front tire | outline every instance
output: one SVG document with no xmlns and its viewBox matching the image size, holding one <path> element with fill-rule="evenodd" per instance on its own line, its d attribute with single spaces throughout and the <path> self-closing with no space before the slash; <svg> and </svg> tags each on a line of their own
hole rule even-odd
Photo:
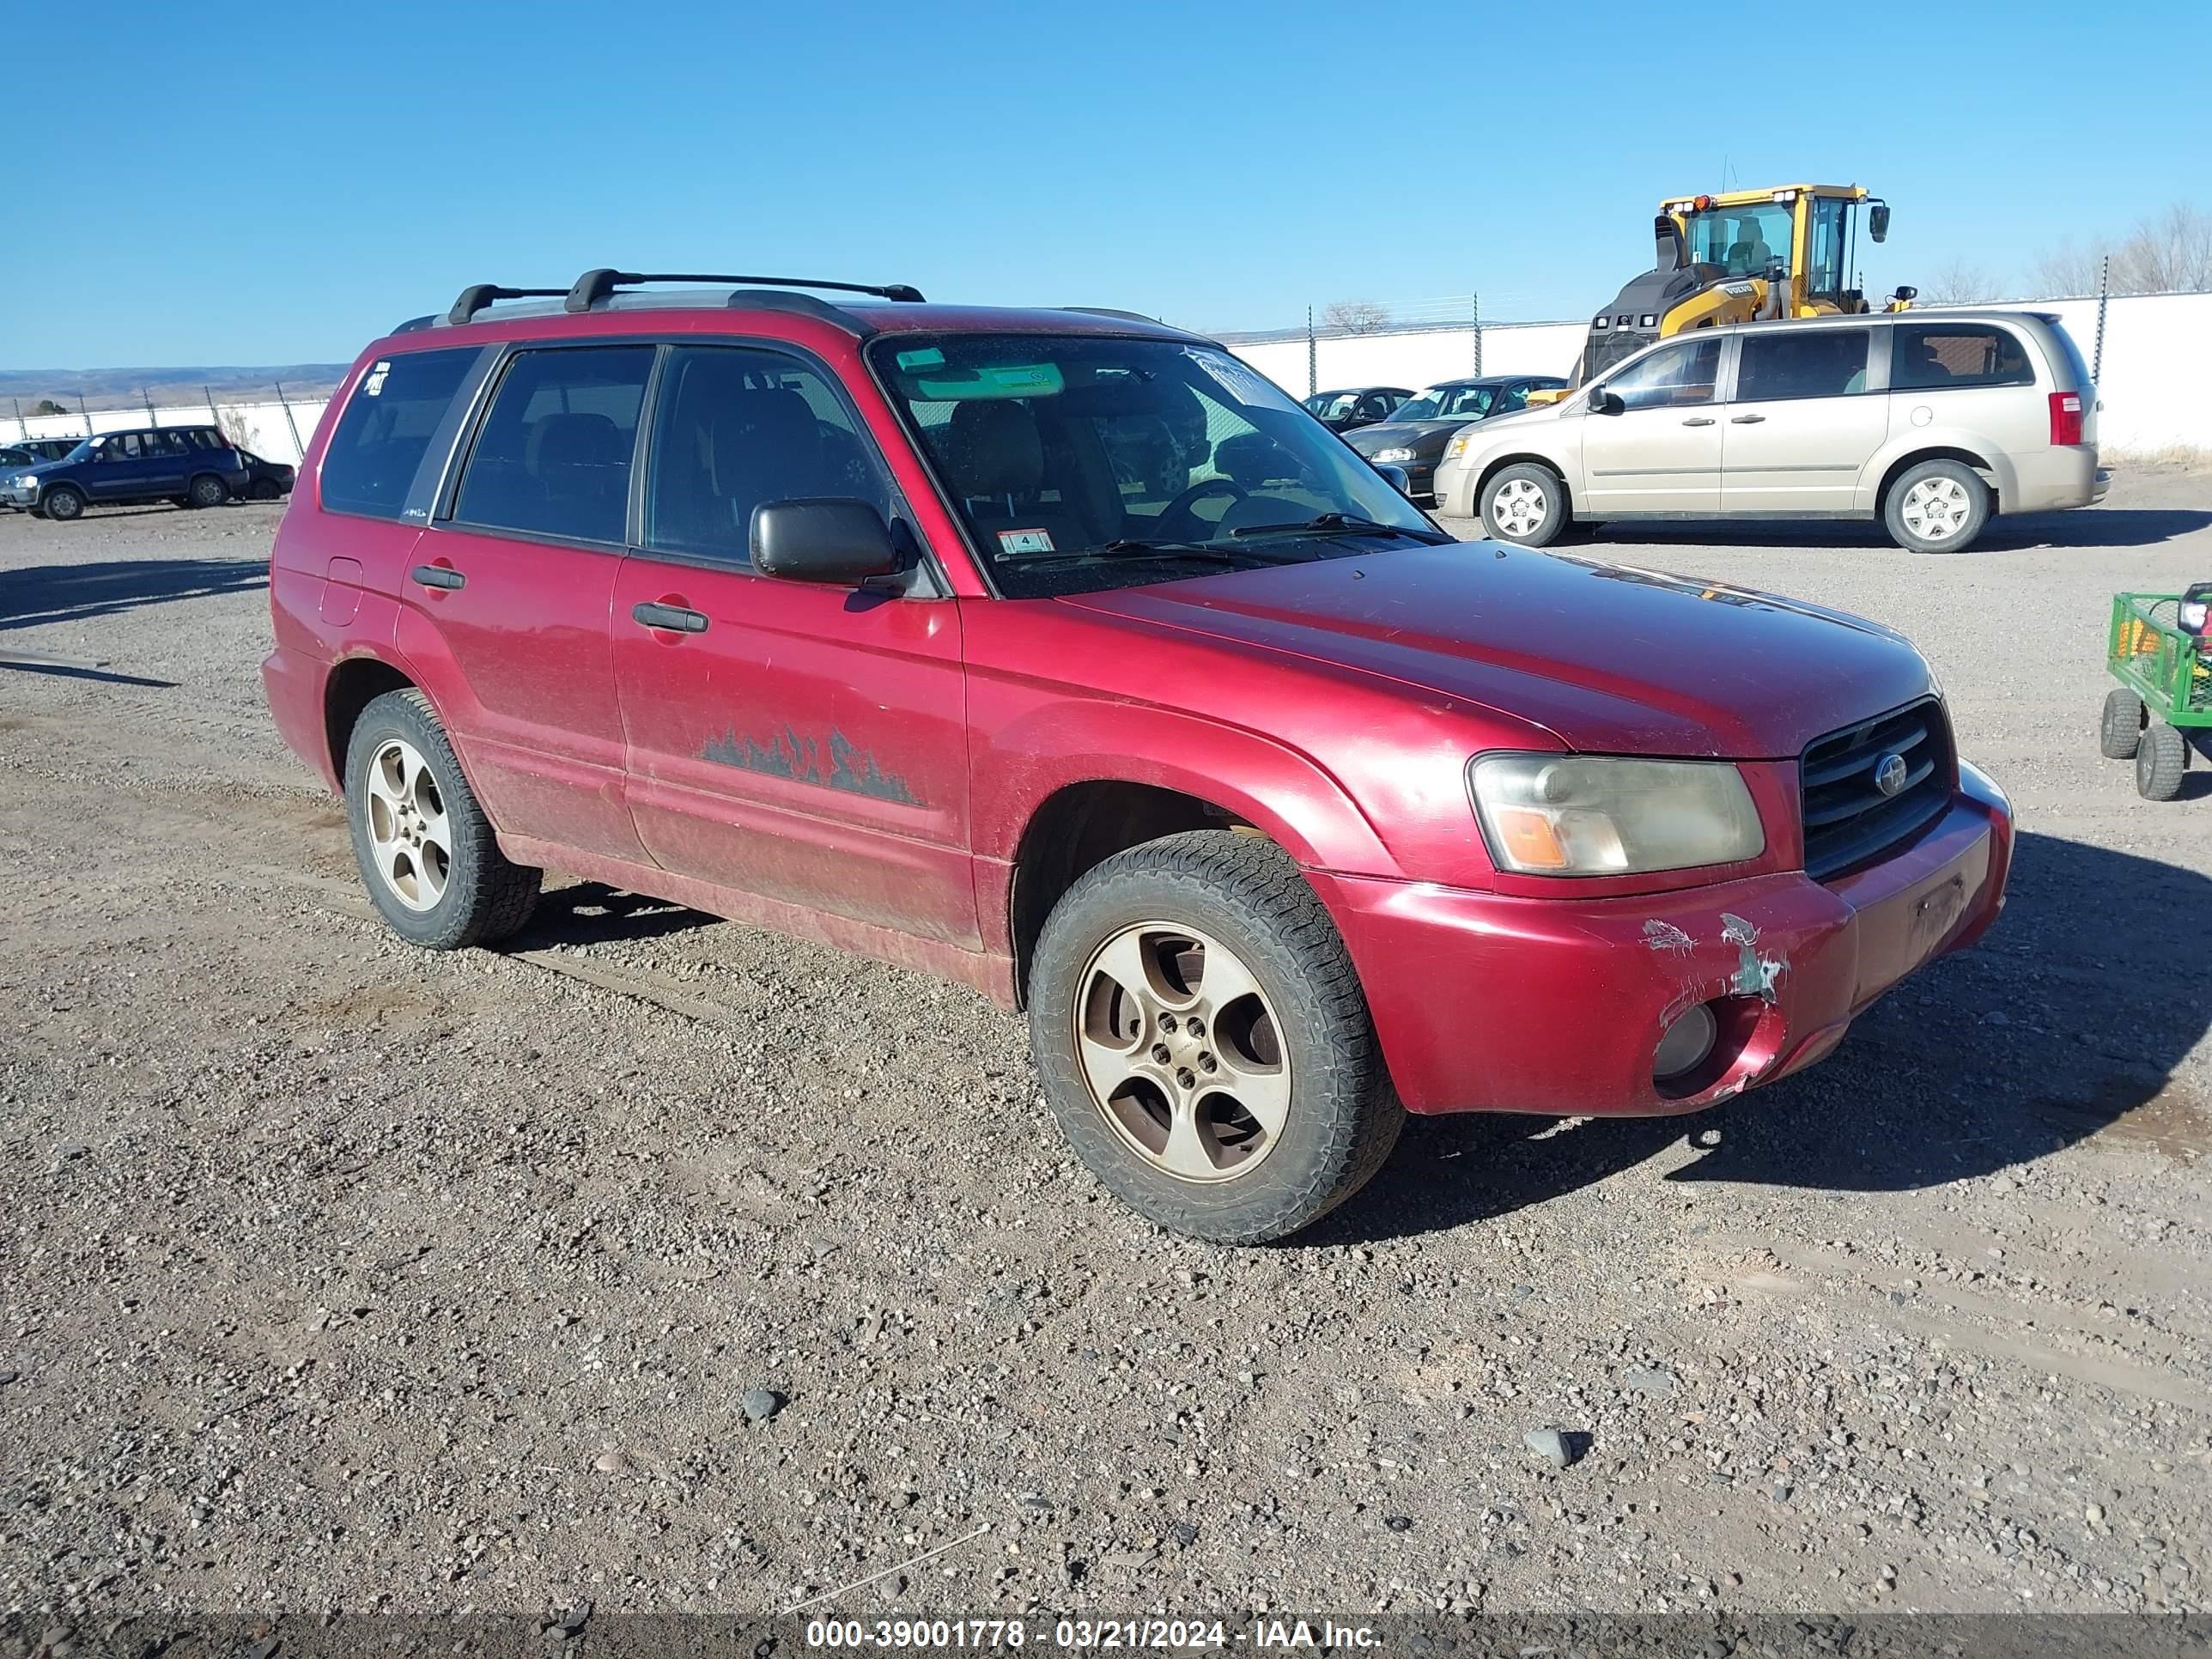
<svg viewBox="0 0 2212 1659">
<path fill-rule="evenodd" d="M 1358 976 L 1332 921 L 1290 859 L 1271 843 L 1224 830 L 1172 835 L 1115 854 L 1081 877 L 1054 907 L 1036 947 L 1029 988 L 1032 1044 L 1048 1101 L 1075 1152 L 1107 1188 L 1141 1215 L 1171 1231 L 1222 1243 L 1264 1243 L 1299 1231 L 1358 1192 L 1383 1164 L 1401 1128 L 1405 1112 L 1393 1092 Z"/>
<path fill-rule="evenodd" d="M 80 518 L 85 510 L 86 500 L 81 490 L 70 484 L 53 484 L 43 492 L 39 504 L 47 519 L 67 523 Z"/>
<path fill-rule="evenodd" d="M 521 928 L 534 908 L 543 872 L 513 863 L 505 857 L 426 696 L 409 689 L 384 694 L 369 702 L 353 729 L 348 746 L 344 782 L 354 848 L 368 895 L 386 922 L 403 938 L 428 950 L 451 950 L 496 941 Z"/>
<path fill-rule="evenodd" d="M 1547 467 L 1534 463 L 1519 463 L 1503 469 L 1480 486 L 1480 514 L 1486 535 L 1492 538 L 1534 548 L 1549 546 L 1564 532 L 1571 515 L 1564 479 Z"/>
<path fill-rule="evenodd" d="M 2106 758 L 2122 760 L 2136 757 L 2148 716 L 2142 699 L 2124 688 L 2115 688 L 2108 692 L 2100 717 L 2100 752 Z"/>
<path fill-rule="evenodd" d="M 2179 796 L 2188 764 L 2189 747 L 2183 732 L 2171 726 L 2155 723 L 2144 729 L 2136 756 L 2136 780 L 2139 795 L 2154 801 L 2172 801 Z"/>
<path fill-rule="evenodd" d="M 1968 465 L 1952 460 L 1932 460 L 1911 467 L 1896 480 L 1885 500 L 1884 516 L 1887 529 L 1899 546 L 1919 553 L 1949 553 L 1963 550 L 1979 536 L 1990 514 L 1990 489 Z"/>
<path fill-rule="evenodd" d="M 212 475 L 204 474 L 195 477 L 191 482 L 186 500 L 187 506 L 200 508 L 210 508 L 221 506 L 228 501 L 230 493 L 228 487 L 222 479 Z"/>
</svg>

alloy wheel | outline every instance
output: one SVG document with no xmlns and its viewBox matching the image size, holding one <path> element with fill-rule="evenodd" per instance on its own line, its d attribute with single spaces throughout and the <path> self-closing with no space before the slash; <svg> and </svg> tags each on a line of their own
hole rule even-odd
<svg viewBox="0 0 2212 1659">
<path fill-rule="evenodd" d="M 1094 952 L 1080 977 L 1073 1010 L 1075 1048 L 1091 1100 L 1116 1134 L 1146 1163 L 1179 1181 L 1214 1183 L 1246 1175 L 1271 1152 L 1285 1132 L 1291 1101 L 1291 1072 L 1274 1010 L 1251 970 L 1220 942 L 1182 924 L 1148 921 L 1121 928 Z"/>
<path fill-rule="evenodd" d="M 390 891 L 409 908 L 422 912 L 434 908 L 444 896 L 452 873 L 452 830 L 437 782 L 422 755 L 410 742 L 395 738 L 381 744 L 371 757 L 365 776 L 368 830 L 376 870 Z"/>
</svg>

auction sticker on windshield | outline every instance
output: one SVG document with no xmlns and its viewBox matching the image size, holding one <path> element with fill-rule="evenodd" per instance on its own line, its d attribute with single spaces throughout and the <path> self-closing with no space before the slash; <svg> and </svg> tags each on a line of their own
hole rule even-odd
<svg viewBox="0 0 2212 1659">
<path fill-rule="evenodd" d="M 1186 347 L 1183 354 L 1199 366 L 1206 374 L 1238 402 L 1246 405 L 1262 404 L 1280 407 L 1291 407 L 1288 396 L 1243 362 L 1221 353 Z"/>
<path fill-rule="evenodd" d="M 1052 552 L 1056 550 L 1048 529 L 1041 527 L 1000 530 L 997 533 L 1003 557 Z"/>
</svg>

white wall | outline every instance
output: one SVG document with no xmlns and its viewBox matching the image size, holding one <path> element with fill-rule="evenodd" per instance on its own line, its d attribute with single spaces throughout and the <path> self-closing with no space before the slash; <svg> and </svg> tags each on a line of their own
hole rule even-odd
<svg viewBox="0 0 2212 1659">
<path fill-rule="evenodd" d="M 2108 306 L 2100 396 L 2100 440 L 2106 449 L 2144 453 L 2175 447 L 2212 448 L 2212 294 L 2114 297 Z M 1415 331 L 1343 336 L 1318 341 L 1318 389 L 1374 385 L 1420 386 L 1474 373 L 1472 325 Z M 1579 322 L 1486 325 L 1482 331 L 1482 372 L 1569 374 L 1583 343 L 1584 325 Z M 1307 342 L 1303 335 L 1286 340 L 1231 343 L 1231 350 L 1297 397 L 1308 392 Z M 2097 304 L 2094 299 L 2008 302 L 2008 308 L 2057 313 L 2087 361 L 2094 357 Z"/>
<path fill-rule="evenodd" d="M 2100 396 L 2100 440 L 2106 450 L 2149 453 L 2176 447 L 2212 449 L 2212 294 L 2117 297 L 2109 301 Z M 1322 338 L 1316 346 L 1318 389 L 1372 385 L 1423 386 L 1474 373 L 1474 328 L 1458 326 Z M 1568 374 L 1581 350 L 1585 326 L 1578 322 L 1487 325 L 1481 331 L 1481 372 Z M 248 448 L 270 460 L 296 462 L 301 441 L 310 438 L 325 405 L 318 400 L 283 405 L 276 402 L 220 406 L 246 421 Z M 1297 397 L 1308 394 L 1308 344 L 1303 334 L 1289 338 L 1231 343 L 1231 350 Z M 2057 313 L 2087 362 L 2094 354 L 2097 306 L 2094 299 L 2007 302 L 2009 308 Z M 17 436 L 86 436 L 86 419 L 71 415 L 16 419 L 0 416 L 0 444 Z M 93 431 L 126 429 L 149 424 L 141 406 L 90 411 Z M 161 409 L 157 424 L 211 424 L 216 413 L 202 406 Z"/>
<path fill-rule="evenodd" d="M 246 428 L 245 447 L 267 460 L 295 464 L 325 407 L 324 399 L 310 402 L 294 401 L 288 405 L 278 402 L 160 407 L 150 420 L 143 404 L 117 409 L 93 409 L 86 415 L 28 416 L 19 421 L 11 415 L 0 417 L 0 445 L 19 437 L 80 437 L 100 433 L 149 427 L 221 424 L 217 411 L 234 426 L 242 421 Z"/>
</svg>

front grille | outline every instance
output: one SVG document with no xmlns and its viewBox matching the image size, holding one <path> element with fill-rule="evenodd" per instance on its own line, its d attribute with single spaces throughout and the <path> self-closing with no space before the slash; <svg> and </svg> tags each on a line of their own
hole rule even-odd
<svg viewBox="0 0 2212 1659">
<path fill-rule="evenodd" d="M 1943 812 L 1952 793 L 1955 769 L 1948 722 L 1941 702 L 1929 698 L 1818 738 L 1805 749 L 1801 763 L 1805 869 L 1821 879 L 1869 860 L 1916 833 Z M 1893 793 L 1884 794 L 1876 781 L 1885 758 L 1899 756 L 1905 766 L 1905 783 Z"/>
</svg>

